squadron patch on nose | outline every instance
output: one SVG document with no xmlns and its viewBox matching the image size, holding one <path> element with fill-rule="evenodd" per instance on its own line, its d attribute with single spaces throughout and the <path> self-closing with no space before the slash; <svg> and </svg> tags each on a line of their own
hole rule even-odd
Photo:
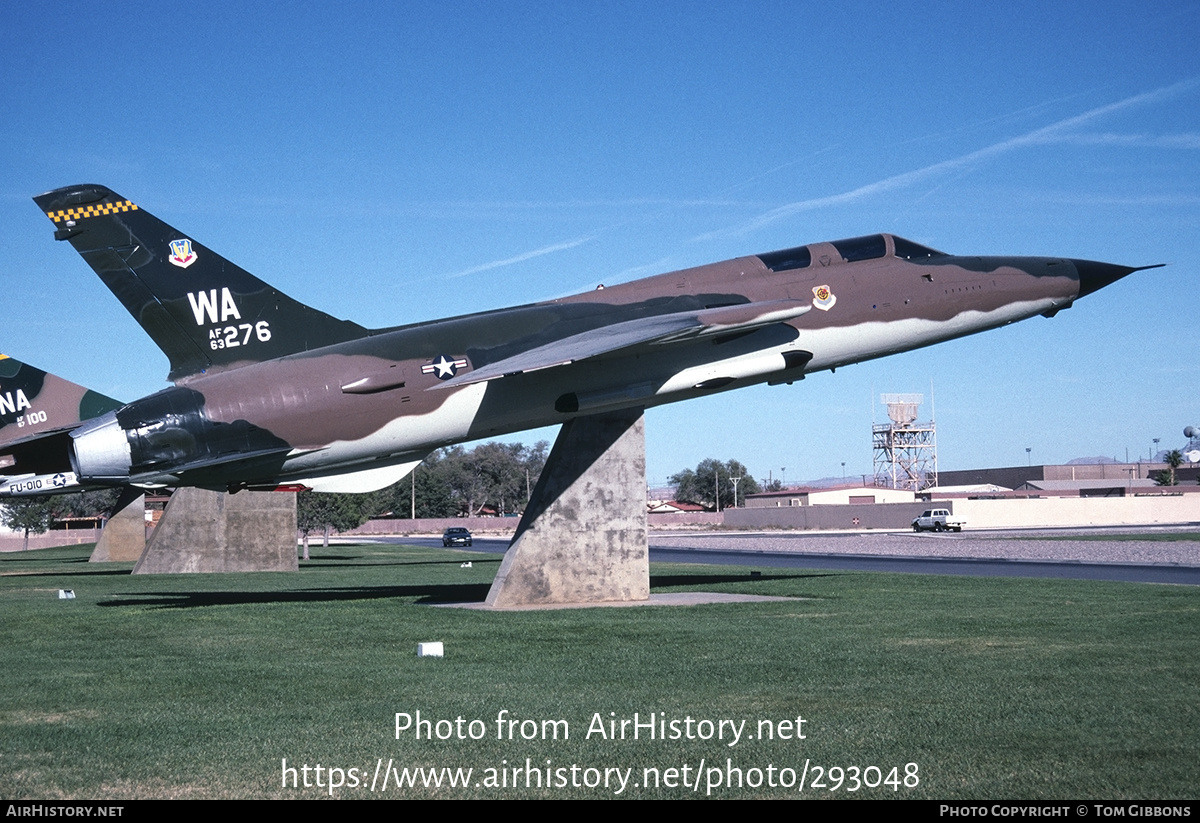
<svg viewBox="0 0 1200 823">
<path fill-rule="evenodd" d="M 832 292 L 828 285 L 820 285 L 812 289 L 814 295 L 813 304 L 816 308 L 823 311 L 827 311 L 835 305 L 836 301 L 836 297 Z"/>
<path fill-rule="evenodd" d="M 458 369 L 464 368 L 468 365 L 466 359 L 453 359 L 441 354 L 440 356 L 428 364 L 423 365 L 421 368 L 422 374 L 429 374 L 433 373 L 438 379 L 445 380 L 455 376 Z"/>
</svg>

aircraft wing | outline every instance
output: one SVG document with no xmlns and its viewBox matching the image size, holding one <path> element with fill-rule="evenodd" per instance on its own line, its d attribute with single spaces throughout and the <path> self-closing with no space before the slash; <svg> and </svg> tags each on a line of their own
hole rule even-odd
<svg viewBox="0 0 1200 823">
<path fill-rule="evenodd" d="M 508 375 L 555 367 L 644 345 L 666 345 L 704 337 L 751 331 L 799 317 L 812 309 L 812 301 L 774 300 L 683 312 L 633 319 L 575 334 L 483 366 L 432 386 L 429 390 L 438 390 L 487 381 Z"/>
</svg>

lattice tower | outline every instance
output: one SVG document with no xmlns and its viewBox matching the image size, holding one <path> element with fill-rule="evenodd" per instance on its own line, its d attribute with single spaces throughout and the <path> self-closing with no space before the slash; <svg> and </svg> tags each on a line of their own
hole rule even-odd
<svg viewBox="0 0 1200 823">
<path fill-rule="evenodd" d="M 919 408 L 923 401 L 922 394 L 882 394 L 881 400 L 886 407 L 890 423 L 872 425 L 874 481 L 876 486 L 917 491 L 937 485 L 936 427 L 934 421 L 923 423 L 917 422 Z"/>
</svg>

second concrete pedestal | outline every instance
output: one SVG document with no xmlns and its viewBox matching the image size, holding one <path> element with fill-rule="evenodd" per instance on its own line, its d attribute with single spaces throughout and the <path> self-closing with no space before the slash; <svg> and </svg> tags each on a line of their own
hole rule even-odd
<svg viewBox="0 0 1200 823">
<path fill-rule="evenodd" d="M 268 492 L 243 492 L 231 494 L 181 487 L 175 491 L 133 572 L 137 574 L 266 571 L 298 571 L 296 544 L 296 493 Z"/>
<path fill-rule="evenodd" d="M 114 513 L 105 524 L 89 562 L 136 561 L 140 559 L 146 546 L 145 495 L 138 496 Z"/>
<path fill-rule="evenodd" d="M 648 601 L 649 586 L 643 410 L 637 409 L 576 418 L 563 425 L 486 600 L 488 606 L 499 608 L 589 602 Z"/>
</svg>

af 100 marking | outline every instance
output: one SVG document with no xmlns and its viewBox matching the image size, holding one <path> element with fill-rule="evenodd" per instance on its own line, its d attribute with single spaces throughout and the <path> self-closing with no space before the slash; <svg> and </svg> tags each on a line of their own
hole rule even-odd
<svg viewBox="0 0 1200 823">
<path fill-rule="evenodd" d="M 44 423 L 48 421 L 48 414 L 44 411 L 32 411 L 26 415 L 18 416 L 16 422 L 17 427 L 21 428 L 28 424 L 32 426 L 40 423 Z"/>
</svg>

